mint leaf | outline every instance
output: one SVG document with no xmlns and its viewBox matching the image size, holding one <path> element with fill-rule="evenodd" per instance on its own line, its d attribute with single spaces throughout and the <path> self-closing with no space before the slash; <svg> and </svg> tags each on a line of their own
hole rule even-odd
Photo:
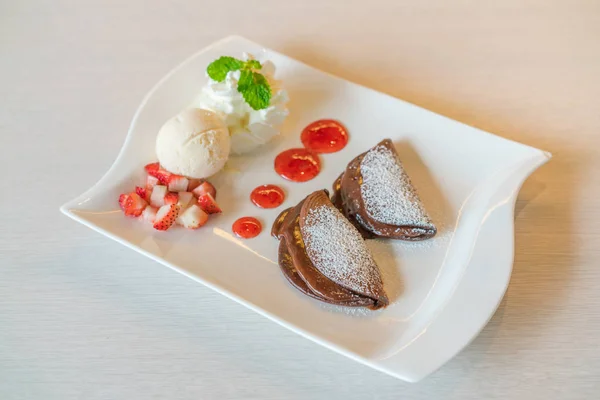
<svg viewBox="0 0 600 400">
<path fill-rule="evenodd" d="M 249 70 L 242 70 L 240 74 L 240 78 L 238 81 L 238 85 L 237 90 L 241 93 L 243 93 L 249 86 L 253 84 L 254 81 L 252 76 L 253 72 Z"/>
<path fill-rule="evenodd" d="M 262 66 L 259 61 L 255 60 L 247 60 L 244 67 L 250 69 L 261 69 L 262 67 Z"/>
<path fill-rule="evenodd" d="M 268 107 L 271 97 L 271 89 L 267 80 L 262 74 L 246 69 L 242 69 L 237 89 L 243 96 L 246 102 L 255 110 L 260 110 Z"/>
<path fill-rule="evenodd" d="M 233 57 L 223 56 L 208 65 L 207 72 L 210 78 L 218 82 L 222 82 L 226 79 L 228 72 L 240 70 L 240 78 L 238 81 L 237 91 L 241 94 L 248 105 L 255 110 L 267 108 L 271 100 L 272 92 L 268 81 L 262 74 L 254 71 L 262 69 L 261 63 L 256 60 L 251 60 L 243 61 Z"/>
<path fill-rule="evenodd" d="M 207 68 L 207 72 L 210 78 L 218 82 L 224 81 L 226 77 L 228 72 L 233 71 L 239 70 L 244 66 L 244 62 L 235 58 L 226 56 L 223 56 L 209 64 Z"/>
</svg>

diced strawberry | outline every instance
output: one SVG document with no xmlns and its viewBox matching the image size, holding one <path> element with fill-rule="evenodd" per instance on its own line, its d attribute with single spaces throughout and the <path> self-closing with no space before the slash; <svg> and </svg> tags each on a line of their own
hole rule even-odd
<svg viewBox="0 0 600 400">
<path fill-rule="evenodd" d="M 155 176 L 159 181 L 160 184 L 169 186 L 168 185 L 168 184 L 171 178 L 172 174 L 169 172 L 161 168 L 157 171 Z"/>
<path fill-rule="evenodd" d="M 194 197 L 193 193 L 189 192 L 179 192 L 178 195 L 179 199 L 177 203 L 181 208 L 183 210 L 187 208 L 190 204 L 192 200 Z"/>
<path fill-rule="evenodd" d="M 146 189 L 150 189 L 159 184 L 159 179 L 151 175 L 148 175 L 146 179 Z"/>
<path fill-rule="evenodd" d="M 136 193 L 132 191 L 128 196 L 125 202 L 124 211 L 125 215 L 130 216 L 140 216 L 147 205 L 147 202 Z"/>
<path fill-rule="evenodd" d="M 155 174 L 160 168 L 160 164 L 158 162 L 147 164 L 144 168 L 149 175 L 154 176 L 154 172 Z"/>
<path fill-rule="evenodd" d="M 160 167 L 159 163 L 153 163 L 145 166 L 145 170 L 147 171 L 148 175 L 152 176 L 158 179 L 159 183 L 163 185 L 168 185 L 169 180 L 172 174 L 165 170 Z"/>
<path fill-rule="evenodd" d="M 198 199 L 198 204 L 202 210 L 209 214 L 221 213 L 222 211 L 210 193 L 206 193 L 201 195 Z"/>
<path fill-rule="evenodd" d="M 159 163 L 153 163 L 145 166 L 145 169 L 150 177 L 156 178 L 161 185 L 168 186 L 169 190 L 176 192 L 184 191 L 188 190 L 189 180 L 185 177 L 180 175 L 174 174 L 162 168 Z M 154 185 L 157 183 L 152 180 L 152 181 L 147 182 L 147 185 Z"/>
<path fill-rule="evenodd" d="M 127 199 L 128 200 L 130 196 L 127 194 L 121 194 L 119 197 L 119 203 L 120 207 L 124 212 L 126 208 Z"/>
<path fill-rule="evenodd" d="M 141 216 L 142 220 L 154 223 L 156 216 L 157 212 L 157 208 L 149 205 L 143 211 Z"/>
<path fill-rule="evenodd" d="M 167 193 L 167 187 L 162 185 L 156 185 L 153 190 L 151 194 L 150 200 L 150 204 L 154 207 L 160 207 L 165 205 L 165 199 L 164 201 L 165 196 Z"/>
<path fill-rule="evenodd" d="M 202 183 L 197 187 L 193 190 L 194 195 L 199 198 L 204 194 L 208 193 L 209 194 L 214 198 L 212 199 L 216 198 L 216 190 L 214 186 L 209 182 L 205 181 Z"/>
<path fill-rule="evenodd" d="M 180 209 L 178 205 L 171 204 L 173 205 L 165 205 L 159 208 L 156 214 L 155 220 L 153 226 L 155 229 L 163 231 L 169 229 L 177 219 Z"/>
<path fill-rule="evenodd" d="M 202 210 L 198 205 L 192 205 L 180 214 L 176 221 L 178 224 L 190 229 L 196 229 L 200 227 L 206 223 L 208 219 L 208 214 Z"/>
<path fill-rule="evenodd" d="M 121 194 L 119 198 L 119 203 L 121 208 L 127 216 L 139 216 L 147 204 L 143 199 L 134 192 L 127 194 Z"/>
<path fill-rule="evenodd" d="M 135 191 L 137 194 L 147 202 L 150 202 L 151 192 L 152 192 L 152 188 L 144 188 L 137 186 L 136 185 Z"/>
<path fill-rule="evenodd" d="M 177 204 L 177 203 L 179 199 L 178 193 L 172 192 L 168 192 L 164 197 L 164 201 L 165 205 Z"/>
<path fill-rule="evenodd" d="M 146 189 L 138 186 L 136 186 L 135 189 L 135 191 L 140 197 L 145 198 L 146 194 Z"/>
<path fill-rule="evenodd" d="M 202 183 L 205 181 L 201 179 L 189 179 L 187 190 L 189 192 L 191 192 L 192 191 Z"/>
<path fill-rule="evenodd" d="M 168 183 L 168 187 L 169 191 L 178 192 L 184 192 L 187 190 L 189 182 L 187 178 L 184 177 L 179 175 L 172 174 L 169 176 Z"/>
</svg>

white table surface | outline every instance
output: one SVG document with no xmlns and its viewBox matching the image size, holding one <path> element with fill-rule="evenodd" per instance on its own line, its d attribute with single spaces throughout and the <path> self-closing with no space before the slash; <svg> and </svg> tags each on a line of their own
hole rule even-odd
<svg viewBox="0 0 600 400">
<path fill-rule="evenodd" d="M 84 1 L 0 1 L 0 168 L 3 177 L 0 228 L 0 399 L 370 399 L 598 399 L 600 376 L 600 6 L 598 0 L 478 0 L 300 1 L 204 0 L 149 2 L 138 0 Z M 148 89 L 172 67 L 197 50 L 230 33 L 238 33 L 325 70 L 404 99 L 477 127 L 553 152 L 555 158 L 525 183 L 517 205 L 515 266 L 510 286 L 502 305 L 480 336 L 453 360 L 419 384 L 404 383 L 321 348 L 200 285 L 60 215 L 58 206 L 86 189 L 108 169 L 120 149 L 133 112 Z"/>
</svg>

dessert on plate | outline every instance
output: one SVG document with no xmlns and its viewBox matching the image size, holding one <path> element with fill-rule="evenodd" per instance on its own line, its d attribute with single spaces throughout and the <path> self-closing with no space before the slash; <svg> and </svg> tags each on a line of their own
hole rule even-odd
<svg viewBox="0 0 600 400">
<path fill-rule="evenodd" d="M 217 214 L 222 212 L 215 200 L 217 189 L 209 182 L 202 179 L 189 179 L 183 176 L 171 173 L 163 168 L 158 162 L 149 164 L 144 167 L 147 175 L 145 186 L 136 186 L 134 191 L 119 195 L 119 206 L 127 217 L 136 217 L 143 221 L 151 223 L 156 230 L 163 231 L 169 230 L 173 225 L 180 225 L 189 229 L 198 229 L 207 223 L 210 214 Z"/>
<path fill-rule="evenodd" d="M 242 39 L 232 37 L 196 55 L 167 74 L 144 99 L 134 117 L 123 149 L 113 167 L 95 186 L 60 208 L 68 216 L 122 243 L 193 278 L 300 333 L 339 352 L 395 376 L 415 381 L 441 365 L 474 337 L 494 311 L 510 278 L 510 257 L 484 257 L 499 239 L 511 237 L 512 200 L 523 179 L 549 158 L 549 154 L 482 133 L 413 106 L 321 72 Z M 417 143 L 434 180 L 444 180 L 440 191 L 412 171 L 412 159 L 406 158 L 395 140 Z M 242 49 L 277 62 L 277 75 L 293 97 L 293 103 L 280 102 L 281 86 L 275 83 L 267 61 L 242 57 Z M 466 161 L 452 151 L 461 140 L 483 152 Z M 473 303 L 469 324 L 451 323 Z M 437 196 L 442 207 L 435 211 L 426 194 Z M 505 239 L 499 248 L 511 254 L 513 241 Z M 279 214 L 274 233 L 279 240 L 259 231 L 270 229 Z M 443 233 L 443 237 L 416 243 L 390 239 L 420 240 Z M 386 129 L 400 156 L 399 161 L 391 141 L 380 142 Z M 490 200 L 499 195 L 509 200 L 500 207 Z M 289 106 L 292 118 L 276 129 L 286 112 Z M 335 197 L 330 201 L 331 184 L 338 178 Z M 501 177 L 493 172 L 518 164 Z M 476 162 L 479 173 L 470 175 L 471 160 Z M 470 194 L 483 186 L 486 190 L 474 199 Z M 495 267 L 487 281 L 481 277 L 490 267 Z M 495 148 L 499 156 L 486 160 Z M 233 154 L 256 149 L 240 157 Z M 443 209 L 446 215 L 438 220 L 437 215 Z M 265 124 L 265 133 L 255 129 Z M 475 290 L 485 283 L 486 291 Z"/>
<path fill-rule="evenodd" d="M 280 240 L 278 260 L 282 271 L 291 284 L 310 297 L 329 303 L 345 306 L 378 309 L 388 305 L 389 301 L 383 288 L 383 282 L 378 268 L 360 233 L 355 228 L 330 201 L 327 191 L 321 190 L 309 195 L 297 205 L 282 212 L 273 225 L 272 235 Z"/>
<path fill-rule="evenodd" d="M 156 230 L 167 230 L 176 224 L 195 230 L 207 222 L 209 214 L 221 214 L 221 209 L 215 201 L 216 189 L 206 180 L 223 169 L 231 153 L 245 153 L 267 142 L 279 133 L 279 128 L 289 113 L 285 105 L 288 100 L 287 93 L 281 86 L 281 82 L 274 79 L 275 68 L 272 62 L 255 60 L 251 55 L 245 54 L 243 60 L 225 56 L 219 58 L 208 65 L 206 72 L 210 80 L 203 89 L 192 107 L 184 110 L 167 121 L 158 132 L 154 148 L 159 162 L 148 164 L 145 168 L 148 175 L 145 187 L 138 186 L 134 191 L 119 196 L 119 204 L 126 216 L 135 217 L 151 222 Z M 237 220 L 233 227 L 234 233 L 243 238 L 255 237 L 261 230 L 261 223 L 255 217 L 245 217 Z"/>
<path fill-rule="evenodd" d="M 353 159 L 348 165 L 346 169 L 335 182 L 333 186 L 334 191 L 333 202 L 340 210 L 359 230 L 365 238 L 378 237 L 414 241 L 427 239 L 433 237 L 437 230 L 426 211 L 400 160 L 391 140 L 385 139 L 369 150 Z"/>
</svg>

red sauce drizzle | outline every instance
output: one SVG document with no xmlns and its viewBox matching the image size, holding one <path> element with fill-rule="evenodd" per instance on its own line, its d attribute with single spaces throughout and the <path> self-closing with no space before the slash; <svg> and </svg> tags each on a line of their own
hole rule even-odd
<svg viewBox="0 0 600 400">
<path fill-rule="evenodd" d="M 284 178 L 296 182 L 304 182 L 313 179 L 320 171 L 320 161 L 318 155 L 304 148 L 297 148 L 284 151 L 277 156 L 274 163 L 275 171 Z"/>
<path fill-rule="evenodd" d="M 261 208 L 275 208 L 281 205 L 285 198 L 285 194 L 283 190 L 279 187 L 275 185 L 269 184 L 267 185 L 262 185 L 254 189 L 251 193 L 250 198 L 253 203 L 257 206 Z"/>
<path fill-rule="evenodd" d="M 232 230 L 236 236 L 246 239 L 253 238 L 259 235 L 262 230 L 262 226 L 260 222 L 256 218 L 252 217 L 242 217 L 235 221 L 232 226 Z"/>
<path fill-rule="evenodd" d="M 310 124 L 302 131 L 301 140 L 304 146 L 308 149 L 317 153 L 333 153 L 341 150 L 348 144 L 348 134 L 346 128 L 337 121 L 328 119 L 322 119 L 314 122 Z"/>
</svg>

